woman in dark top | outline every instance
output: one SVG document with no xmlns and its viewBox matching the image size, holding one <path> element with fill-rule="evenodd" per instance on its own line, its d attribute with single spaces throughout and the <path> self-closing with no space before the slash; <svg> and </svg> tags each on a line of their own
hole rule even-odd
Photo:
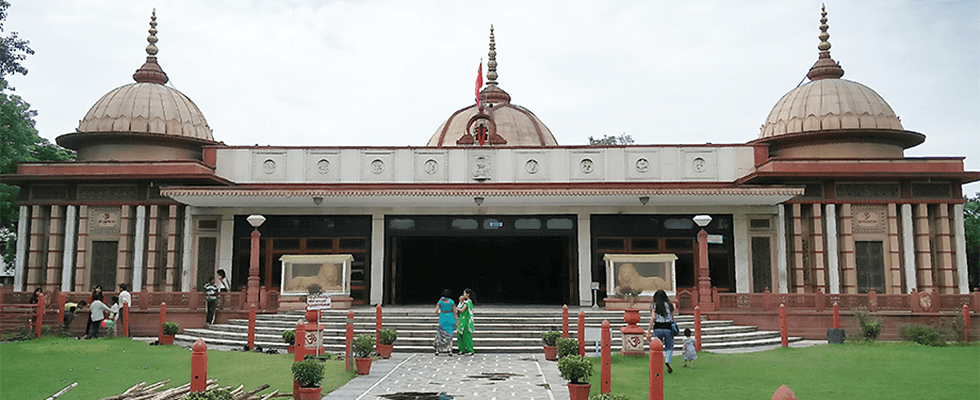
<svg viewBox="0 0 980 400">
<path fill-rule="evenodd" d="M 674 340 L 672 330 L 673 317 L 672 315 L 673 307 L 666 293 L 662 290 L 657 290 L 654 295 L 651 310 L 651 318 L 647 330 L 649 336 L 657 337 L 663 344 L 666 367 L 668 373 L 673 373 L 670 364 L 674 346 Z"/>
</svg>

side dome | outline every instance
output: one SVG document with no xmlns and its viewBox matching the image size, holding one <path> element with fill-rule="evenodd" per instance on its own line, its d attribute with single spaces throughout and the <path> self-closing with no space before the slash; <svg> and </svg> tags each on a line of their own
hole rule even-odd
<svg viewBox="0 0 980 400">
<path fill-rule="evenodd" d="M 479 146 L 534 147 L 558 145 L 552 133 L 540 119 L 526 108 L 510 103 L 511 96 L 497 85 L 497 78 L 493 27 L 491 27 L 489 56 L 487 78 L 487 85 L 479 94 L 479 102 L 459 110 L 442 123 L 427 143 L 429 147 Z M 482 77 L 481 73 L 477 87 L 479 88 Z"/>
<path fill-rule="evenodd" d="M 60 136 L 56 140 L 59 145 L 76 150 L 79 161 L 111 160 L 170 160 L 202 158 L 202 145 L 216 144 L 211 130 L 203 114 L 194 102 L 178 90 L 164 85 L 170 80 L 157 62 L 156 18 L 154 9 L 150 24 L 146 62 L 132 75 L 135 82 L 117 88 L 107 93 L 94 104 L 80 122 L 75 132 Z"/>
</svg>

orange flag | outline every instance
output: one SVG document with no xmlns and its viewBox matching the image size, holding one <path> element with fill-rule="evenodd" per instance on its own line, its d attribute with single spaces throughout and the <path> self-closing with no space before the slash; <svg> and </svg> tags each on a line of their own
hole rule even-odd
<svg viewBox="0 0 980 400">
<path fill-rule="evenodd" d="M 483 86 L 482 65 L 482 61 L 481 59 L 478 69 L 478 75 L 476 79 L 475 89 L 475 93 L 477 108 L 479 109 L 481 105 L 480 96 L 480 90 Z"/>
</svg>

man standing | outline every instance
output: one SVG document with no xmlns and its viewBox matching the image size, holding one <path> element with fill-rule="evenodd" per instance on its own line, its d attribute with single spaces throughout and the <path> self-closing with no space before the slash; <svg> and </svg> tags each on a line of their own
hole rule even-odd
<svg viewBox="0 0 980 400">
<path fill-rule="evenodd" d="M 119 286 L 120 289 L 118 305 L 119 305 L 119 312 L 120 322 L 125 325 L 126 325 L 127 329 L 126 336 L 131 338 L 131 327 L 126 323 L 130 322 L 125 320 L 125 316 L 123 312 L 124 307 L 131 309 L 132 296 L 128 289 L 128 285 L 125 283 L 121 283 Z"/>
</svg>

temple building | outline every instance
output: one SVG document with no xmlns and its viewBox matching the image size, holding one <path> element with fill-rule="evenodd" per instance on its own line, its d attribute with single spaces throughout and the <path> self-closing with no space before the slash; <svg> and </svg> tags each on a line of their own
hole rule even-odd
<svg viewBox="0 0 980 400">
<path fill-rule="evenodd" d="M 744 143 L 595 146 L 559 145 L 562 132 L 553 132 L 529 109 L 516 104 L 498 80 L 494 35 L 491 27 L 487 82 L 476 101 L 448 115 L 424 147 L 336 147 L 324 142 L 302 147 L 228 145 L 215 139 L 202 111 L 184 94 L 171 87 L 157 58 L 155 14 L 152 19 L 146 61 L 133 76 L 134 82 L 113 89 L 95 103 L 73 132 L 57 137 L 57 144 L 77 151 L 76 162 L 19 163 L 17 173 L 2 178 L 21 187 L 14 290 L 82 291 L 129 282 L 135 291 L 196 292 L 219 268 L 227 272 L 235 290 L 248 286 L 252 253 L 250 215 L 263 215 L 257 249 L 259 286 L 283 288 L 283 256 L 349 254 L 349 296 L 355 304 L 429 304 L 443 288 L 472 288 L 485 304 L 592 304 L 594 285 L 602 298 L 612 289 L 604 257 L 608 254 L 673 254 L 675 289 L 694 288 L 707 270 L 711 286 L 721 292 L 834 293 L 969 293 L 962 185 L 980 180 L 980 171 L 965 171 L 962 157 L 905 158 L 904 151 L 925 141 L 925 134 L 905 130 L 895 111 L 871 88 L 843 78 L 844 71 L 831 57 L 826 12 L 821 20 L 817 60 L 807 75 L 809 80 L 777 100 L 756 138 L 746 137 Z M 707 268 L 700 264 L 695 215 L 710 215 Z"/>
</svg>

